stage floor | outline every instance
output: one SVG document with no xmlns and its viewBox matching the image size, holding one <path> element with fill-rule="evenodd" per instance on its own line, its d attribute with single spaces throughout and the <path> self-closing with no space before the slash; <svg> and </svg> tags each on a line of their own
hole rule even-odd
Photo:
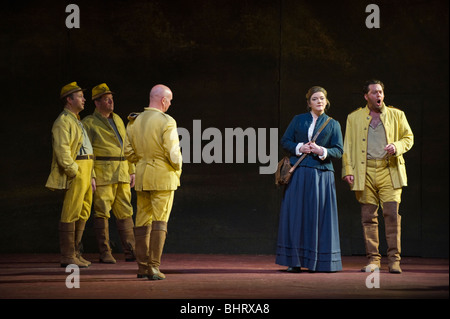
<svg viewBox="0 0 450 319">
<path fill-rule="evenodd" d="M 260 255 L 209 255 L 187 254 L 164 254 L 160 270 L 166 274 L 166 280 L 154 281 L 136 278 L 137 263 L 133 262 L 124 262 L 121 254 L 114 255 L 118 260 L 117 264 L 99 264 L 97 254 L 85 254 L 85 258 L 93 262 L 88 269 L 80 269 L 79 278 L 79 288 L 67 288 L 66 279 L 70 285 L 76 281 L 70 279 L 74 274 L 59 266 L 59 254 L 0 254 L 0 299 L 172 299 L 184 299 L 188 300 L 203 299 L 242 299 L 246 300 L 281 299 L 449 299 L 449 259 L 434 259 L 403 257 L 402 262 L 403 274 L 390 274 L 387 270 L 387 265 L 383 263 L 378 279 L 373 274 L 360 272 L 360 268 L 365 264 L 366 258 L 362 256 L 343 256 L 343 271 L 335 273 L 285 273 L 285 268 L 274 263 L 274 256 Z M 374 287 L 369 289 L 366 284 Z"/>
</svg>

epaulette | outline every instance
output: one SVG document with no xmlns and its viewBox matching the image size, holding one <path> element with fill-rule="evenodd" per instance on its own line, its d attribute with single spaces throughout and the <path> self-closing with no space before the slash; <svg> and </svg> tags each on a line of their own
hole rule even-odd
<svg viewBox="0 0 450 319">
<path fill-rule="evenodd" d="M 393 106 L 389 105 L 390 106 L 386 106 L 391 109 L 395 109 L 401 111 L 402 111 L 402 110 Z"/>
<path fill-rule="evenodd" d="M 160 112 L 159 114 L 164 117 L 167 121 L 169 121 L 173 120 L 172 116 L 171 116 L 168 114 L 164 112 Z"/>
<path fill-rule="evenodd" d="M 351 114 L 358 111 L 362 109 L 362 107 L 360 107 L 350 113 Z"/>
<path fill-rule="evenodd" d="M 130 121 L 134 121 L 140 113 L 138 112 L 133 112 L 129 114 L 127 118 Z"/>
</svg>

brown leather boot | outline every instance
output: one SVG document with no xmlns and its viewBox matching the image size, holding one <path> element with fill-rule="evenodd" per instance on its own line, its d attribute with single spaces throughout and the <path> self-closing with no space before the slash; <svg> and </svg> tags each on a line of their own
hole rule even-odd
<svg viewBox="0 0 450 319">
<path fill-rule="evenodd" d="M 117 219 L 116 222 L 117 227 L 121 241 L 125 257 L 125 261 L 130 262 L 136 260 L 135 253 L 135 240 L 133 232 L 134 224 L 133 219 L 131 217 L 123 219 Z"/>
<path fill-rule="evenodd" d="M 94 227 L 98 245 L 100 256 L 99 260 L 101 264 L 102 263 L 115 264 L 116 262 L 115 258 L 112 255 L 110 246 L 109 241 L 109 220 L 104 218 L 94 217 Z"/>
<path fill-rule="evenodd" d="M 368 264 L 361 269 L 362 273 L 368 271 L 373 272 L 376 268 L 380 269 L 381 265 L 380 260 L 381 260 L 381 256 L 379 252 L 379 243 L 378 220 L 378 216 L 377 214 L 378 206 L 370 204 L 361 204 L 361 214 L 363 230 L 366 251 L 366 255 L 369 260 Z"/>
<path fill-rule="evenodd" d="M 400 256 L 401 250 L 401 217 L 398 213 L 398 209 L 399 205 L 397 202 L 386 202 L 383 206 L 383 214 L 385 222 L 385 226 L 386 238 L 388 249 L 387 251 L 389 272 L 398 274 L 402 273 L 400 266 L 400 262 L 401 258 Z"/>
<path fill-rule="evenodd" d="M 82 262 L 88 265 L 89 267 L 91 264 L 91 262 L 87 260 L 82 257 L 82 244 L 81 242 L 85 227 L 86 221 L 81 219 L 79 219 L 79 220 L 75 222 L 75 253 L 77 258 Z"/>
<path fill-rule="evenodd" d="M 149 275 L 148 280 L 162 280 L 166 278 L 165 276 L 159 269 L 163 249 L 166 238 L 167 230 L 167 222 L 161 221 L 152 221 L 152 228 L 150 238 L 150 249 L 149 264 L 148 271 Z"/>
<path fill-rule="evenodd" d="M 148 278 L 148 270 L 149 252 L 150 238 L 151 226 L 146 226 L 134 227 L 135 249 L 136 259 L 138 266 L 137 278 Z"/>
<path fill-rule="evenodd" d="M 61 256 L 60 262 L 62 267 L 66 267 L 70 264 L 74 264 L 81 268 L 85 268 L 89 266 L 82 262 L 76 257 L 75 250 L 75 222 L 69 223 L 59 222 L 59 236 Z"/>
</svg>

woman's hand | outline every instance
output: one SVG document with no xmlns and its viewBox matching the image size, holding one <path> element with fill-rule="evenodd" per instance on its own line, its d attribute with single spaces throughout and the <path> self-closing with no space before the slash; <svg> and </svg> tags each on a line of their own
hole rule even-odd
<svg viewBox="0 0 450 319">
<path fill-rule="evenodd" d="M 305 143 L 307 144 L 303 144 L 300 148 L 299 151 L 301 152 L 299 153 L 307 154 L 311 153 L 311 150 L 310 143 Z"/>
<path fill-rule="evenodd" d="M 318 145 L 314 142 L 308 142 L 301 147 L 300 150 L 303 153 L 308 153 L 306 154 L 312 153 L 322 156 L 324 153 L 323 148 Z"/>
</svg>

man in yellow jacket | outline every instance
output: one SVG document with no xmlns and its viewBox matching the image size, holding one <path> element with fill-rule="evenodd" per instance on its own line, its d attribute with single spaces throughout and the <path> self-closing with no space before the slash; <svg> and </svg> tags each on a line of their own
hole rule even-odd
<svg viewBox="0 0 450 319">
<path fill-rule="evenodd" d="M 377 80 L 369 80 L 364 87 L 364 97 L 367 102 L 366 107 L 360 108 L 348 115 L 344 143 L 344 150 L 342 168 L 342 177 L 350 186 L 361 206 L 361 217 L 367 256 L 370 262 L 361 271 L 373 271 L 380 268 L 381 256 L 379 252 L 378 219 L 377 209 L 381 203 L 385 223 L 386 239 L 388 246 L 388 268 L 391 273 L 401 273 L 400 263 L 401 243 L 401 217 L 398 212 L 403 186 L 407 186 L 407 177 L 403 154 L 413 147 L 413 134 L 403 111 L 384 104 L 384 86 L 382 82 Z"/>
<path fill-rule="evenodd" d="M 92 181 L 94 192 L 93 202 L 94 208 L 94 227 L 100 254 L 100 263 L 117 263 L 111 252 L 109 240 L 109 225 L 110 211 L 112 210 L 116 218 L 116 223 L 126 261 L 134 261 L 135 242 L 133 233 L 134 223 L 132 218 L 133 214 L 133 208 L 131 202 L 131 189 L 134 185 L 135 169 L 134 164 L 128 162 L 125 157 L 123 143 L 126 135 L 126 131 L 123 121 L 114 111 L 114 105 L 113 94 L 105 82 L 92 88 L 92 98 L 96 107 L 94 113 L 84 118 L 83 122 L 93 147 L 95 158 L 94 165 L 95 177 Z"/>
<path fill-rule="evenodd" d="M 176 122 L 173 118 L 165 113 L 170 106 L 173 95 L 170 89 L 163 85 L 157 85 L 151 89 L 149 106 L 140 114 L 132 113 L 129 117 L 130 121 L 127 127 L 127 135 L 125 141 L 125 155 L 131 162 L 136 163 L 136 179 L 135 188 L 137 195 L 137 209 L 135 233 L 136 247 L 136 258 L 138 265 L 138 278 L 146 277 L 151 280 L 158 280 L 165 279 L 165 275 L 160 272 L 159 268 L 167 231 L 167 225 L 174 200 L 174 192 L 180 184 L 180 178 L 182 167 L 182 160 Z"/>
<path fill-rule="evenodd" d="M 59 227 L 59 235 L 61 255 L 61 266 L 65 267 L 70 264 L 75 264 L 80 267 L 87 267 L 91 264 L 81 256 L 81 241 L 86 222 L 90 215 L 92 199 L 91 179 L 93 175 L 93 153 L 92 146 L 85 130 L 80 120 L 79 112 L 83 110 L 85 101 L 83 91 L 75 81 L 64 86 L 61 90 L 60 97 L 63 102 L 64 109 L 55 121 L 52 128 L 52 139 L 53 155 L 50 174 L 46 183 L 46 187 L 52 190 L 64 190 L 65 192 Z"/>
</svg>

